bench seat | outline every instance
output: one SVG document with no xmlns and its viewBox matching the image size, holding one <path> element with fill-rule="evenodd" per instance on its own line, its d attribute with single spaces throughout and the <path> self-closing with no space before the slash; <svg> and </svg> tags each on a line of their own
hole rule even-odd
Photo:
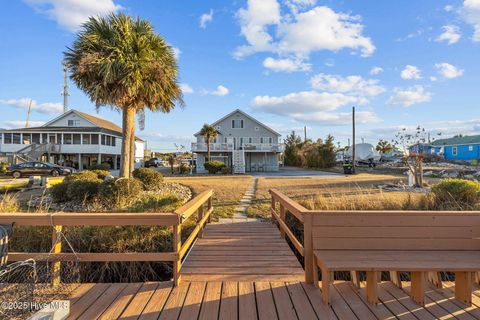
<svg viewBox="0 0 480 320">
<path fill-rule="evenodd" d="M 480 251 L 410 251 L 378 250 L 315 250 L 314 253 L 318 266 L 323 269 L 331 271 L 347 271 L 351 270 L 366 271 L 448 271 L 452 272 L 459 271 L 469 271 L 474 272 L 480 270 Z"/>
<path fill-rule="evenodd" d="M 411 296 L 413 300 L 422 305 L 424 304 L 424 290 L 427 272 L 437 272 L 444 271 L 455 272 L 455 295 L 457 299 L 467 304 L 471 303 L 472 286 L 471 288 L 473 272 L 480 271 L 480 251 L 452 251 L 448 250 L 438 251 L 422 251 L 370 250 L 314 250 L 315 265 L 319 267 L 322 273 L 322 289 L 324 302 L 329 304 L 329 289 L 334 271 L 365 271 L 367 276 L 366 282 L 367 300 L 371 303 L 378 303 L 377 283 L 379 279 L 379 271 L 398 271 L 411 272 Z"/>
</svg>

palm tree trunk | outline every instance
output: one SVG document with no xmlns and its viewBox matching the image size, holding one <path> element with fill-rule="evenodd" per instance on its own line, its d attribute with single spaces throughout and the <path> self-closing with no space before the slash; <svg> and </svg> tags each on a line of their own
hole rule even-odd
<svg viewBox="0 0 480 320">
<path fill-rule="evenodd" d="M 131 129 L 130 146 L 130 155 L 131 159 L 130 164 L 130 173 L 129 177 L 132 177 L 132 172 L 134 171 L 135 167 L 134 168 L 135 164 L 135 121 L 134 119 L 133 125 Z"/>
<path fill-rule="evenodd" d="M 207 161 L 210 161 L 210 137 L 207 137 Z"/>
<path fill-rule="evenodd" d="M 132 130 L 134 127 L 135 113 L 135 109 L 131 107 L 127 107 L 123 109 L 122 116 L 122 128 L 123 134 L 122 145 L 121 164 L 120 173 L 120 177 L 130 177 L 130 168 L 132 159 L 131 158 L 131 154 L 130 150 Z"/>
</svg>

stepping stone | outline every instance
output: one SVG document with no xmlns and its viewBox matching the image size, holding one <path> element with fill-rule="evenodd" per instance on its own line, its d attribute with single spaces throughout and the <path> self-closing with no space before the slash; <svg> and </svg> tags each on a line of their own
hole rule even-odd
<svg viewBox="0 0 480 320">
<path fill-rule="evenodd" d="M 234 209 L 234 211 L 239 212 L 244 212 L 248 209 L 245 207 L 238 207 Z"/>
</svg>

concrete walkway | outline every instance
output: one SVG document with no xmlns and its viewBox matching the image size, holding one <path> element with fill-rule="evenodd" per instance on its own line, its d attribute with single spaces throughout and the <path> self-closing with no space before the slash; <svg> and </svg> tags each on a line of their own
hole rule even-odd
<svg viewBox="0 0 480 320">
<path fill-rule="evenodd" d="M 232 218 L 223 218 L 219 220 L 219 223 L 245 222 L 257 222 L 261 220 L 254 218 L 248 218 L 247 213 L 246 214 L 248 208 L 252 203 L 253 199 L 255 195 L 257 184 L 257 178 L 254 178 L 245 193 L 243 197 L 240 201 L 240 204 L 235 208 L 235 212 Z"/>
</svg>

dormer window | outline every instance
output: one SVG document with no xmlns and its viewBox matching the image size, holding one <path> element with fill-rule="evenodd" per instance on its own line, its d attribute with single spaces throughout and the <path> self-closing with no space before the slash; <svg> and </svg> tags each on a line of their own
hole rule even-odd
<svg viewBox="0 0 480 320">
<path fill-rule="evenodd" d="M 71 127 L 76 127 L 80 126 L 80 120 L 68 120 L 68 126 Z"/>
<path fill-rule="evenodd" d="M 235 119 L 233 120 L 232 121 L 232 128 L 236 129 L 240 129 L 241 127 L 243 130 L 244 124 L 243 120 L 239 119 Z"/>
</svg>

